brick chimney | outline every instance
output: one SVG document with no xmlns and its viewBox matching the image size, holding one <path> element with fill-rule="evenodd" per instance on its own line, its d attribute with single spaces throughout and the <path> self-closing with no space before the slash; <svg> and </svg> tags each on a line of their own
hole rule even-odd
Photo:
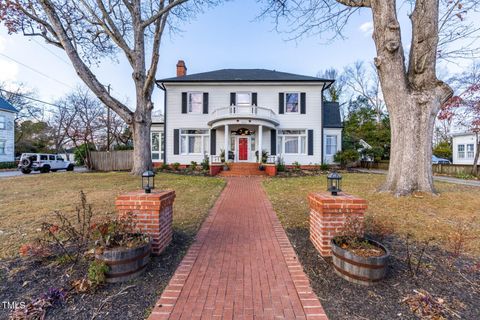
<svg viewBox="0 0 480 320">
<path fill-rule="evenodd" d="M 176 66 L 176 69 L 177 77 L 182 77 L 187 75 L 187 68 L 184 61 L 183 60 L 179 60 Z"/>
</svg>

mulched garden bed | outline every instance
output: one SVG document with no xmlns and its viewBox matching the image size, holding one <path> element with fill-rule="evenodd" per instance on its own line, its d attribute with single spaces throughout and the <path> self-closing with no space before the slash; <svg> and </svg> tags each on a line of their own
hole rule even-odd
<svg viewBox="0 0 480 320">
<path fill-rule="evenodd" d="M 114 319 L 118 320 L 145 319 L 150 312 L 184 255 L 193 238 L 183 233 L 174 232 L 172 244 L 159 257 L 153 257 L 144 274 L 138 278 L 122 284 L 104 284 L 94 292 L 86 293 L 77 293 L 73 290 L 67 292 L 65 301 L 47 310 L 46 319 Z M 57 264 L 54 259 L 46 260 L 38 260 L 22 258 L 0 261 L 0 319 L 8 319 L 10 312 L 4 302 L 28 303 L 37 298 L 51 289 L 64 288 L 70 289 L 72 280 L 85 276 L 77 271 L 87 269 L 85 261 L 72 268 L 67 264 Z"/>
<path fill-rule="evenodd" d="M 408 267 L 406 240 L 393 236 L 383 239 L 370 238 L 381 241 L 391 252 L 392 256 L 387 278 L 383 281 L 372 286 L 363 286 L 350 283 L 342 279 L 334 273 L 331 259 L 324 259 L 317 252 L 309 240 L 309 233 L 307 229 L 287 229 L 288 236 L 293 245 L 317 295 L 330 319 L 340 320 L 373 319 L 480 319 L 480 260 L 464 257 L 453 259 L 449 253 L 437 247 L 429 246 L 425 253 L 416 276 L 412 275 Z M 423 243 L 411 243 L 408 249 L 413 256 L 411 260 L 415 269 L 423 247 Z"/>
</svg>

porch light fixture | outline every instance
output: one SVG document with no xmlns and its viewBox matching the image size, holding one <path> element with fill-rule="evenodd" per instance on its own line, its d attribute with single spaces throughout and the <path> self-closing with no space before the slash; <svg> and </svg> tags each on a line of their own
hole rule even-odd
<svg viewBox="0 0 480 320">
<path fill-rule="evenodd" d="M 155 183 L 154 179 L 155 175 L 154 171 L 148 170 L 142 173 L 142 189 L 144 189 L 147 194 L 151 193 L 151 190 L 155 188 Z"/>
<path fill-rule="evenodd" d="M 327 175 L 327 190 L 330 191 L 333 196 L 337 196 L 339 191 L 340 193 L 341 191 L 341 184 L 342 176 L 338 173 L 335 170 Z"/>
</svg>

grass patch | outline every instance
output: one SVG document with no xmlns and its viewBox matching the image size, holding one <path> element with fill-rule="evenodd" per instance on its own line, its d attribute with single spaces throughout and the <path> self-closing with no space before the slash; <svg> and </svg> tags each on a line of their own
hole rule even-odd
<svg viewBox="0 0 480 320">
<path fill-rule="evenodd" d="M 92 204 L 95 214 L 114 214 L 114 202 L 117 195 L 127 191 L 139 189 L 141 179 L 124 172 L 100 173 L 73 173 L 69 172 L 60 174 L 47 174 L 0 179 L 0 259 L 17 255 L 20 245 L 35 238 L 42 222 L 53 219 L 51 213 L 55 210 L 60 210 L 73 215 L 75 206 L 78 202 L 78 194 L 81 189 L 86 193 L 88 202 Z M 173 225 L 175 232 L 185 235 L 188 240 L 193 238 L 225 184 L 224 180 L 217 178 L 188 176 L 160 173 L 156 177 L 155 183 L 157 189 L 172 189 L 176 191 L 176 198 L 174 206 L 174 218 Z"/>
<path fill-rule="evenodd" d="M 368 200 L 368 209 L 365 215 L 380 223 L 391 223 L 397 234 L 402 235 L 411 234 L 415 240 L 424 240 L 434 237 L 436 243 L 449 249 L 449 237 L 458 231 L 459 223 L 468 224 L 468 233 L 480 235 L 480 188 L 439 182 L 434 183 L 440 195 L 429 195 L 419 194 L 407 197 L 397 198 L 385 193 L 377 193 L 376 189 L 384 182 L 385 177 L 381 175 L 367 174 L 344 174 L 342 182 L 344 191 L 360 196 Z M 301 229 L 308 230 L 308 205 L 307 196 L 309 192 L 326 190 L 326 176 L 313 176 L 311 177 L 287 178 L 272 178 L 264 181 L 264 186 L 284 227 L 287 231 Z M 480 238 L 476 237 L 465 244 L 465 250 L 474 256 L 480 257 Z"/>
</svg>

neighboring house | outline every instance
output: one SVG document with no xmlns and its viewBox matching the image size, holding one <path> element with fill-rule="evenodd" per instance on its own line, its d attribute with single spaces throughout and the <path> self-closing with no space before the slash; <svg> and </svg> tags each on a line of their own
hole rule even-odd
<svg viewBox="0 0 480 320">
<path fill-rule="evenodd" d="M 15 141 L 14 135 L 15 131 L 14 127 L 14 123 L 17 111 L 9 102 L 0 97 L 0 162 L 13 162 L 15 159 Z"/>
<path fill-rule="evenodd" d="M 473 165 L 475 155 L 476 151 L 477 140 L 475 133 L 469 132 L 464 132 L 462 133 L 457 133 L 452 135 L 453 161 L 452 160 L 453 164 L 462 164 Z M 480 161 L 477 163 L 480 164 Z"/>
<path fill-rule="evenodd" d="M 165 110 L 164 121 L 154 119 L 152 126 L 152 161 L 157 162 L 188 164 L 192 161 L 201 162 L 206 156 L 215 162 L 226 149 L 229 160 L 236 162 L 258 162 L 257 156 L 262 150 L 270 155 L 281 157 L 286 164 L 297 162 L 303 165 L 333 162 L 333 155 L 341 149 L 342 127 L 338 103 L 323 102 L 323 91 L 332 84 L 333 80 L 260 69 L 225 69 L 216 71 L 187 75 L 184 61 L 177 63 L 177 77 L 156 81 L 165 92 Z"/>
</svg>

